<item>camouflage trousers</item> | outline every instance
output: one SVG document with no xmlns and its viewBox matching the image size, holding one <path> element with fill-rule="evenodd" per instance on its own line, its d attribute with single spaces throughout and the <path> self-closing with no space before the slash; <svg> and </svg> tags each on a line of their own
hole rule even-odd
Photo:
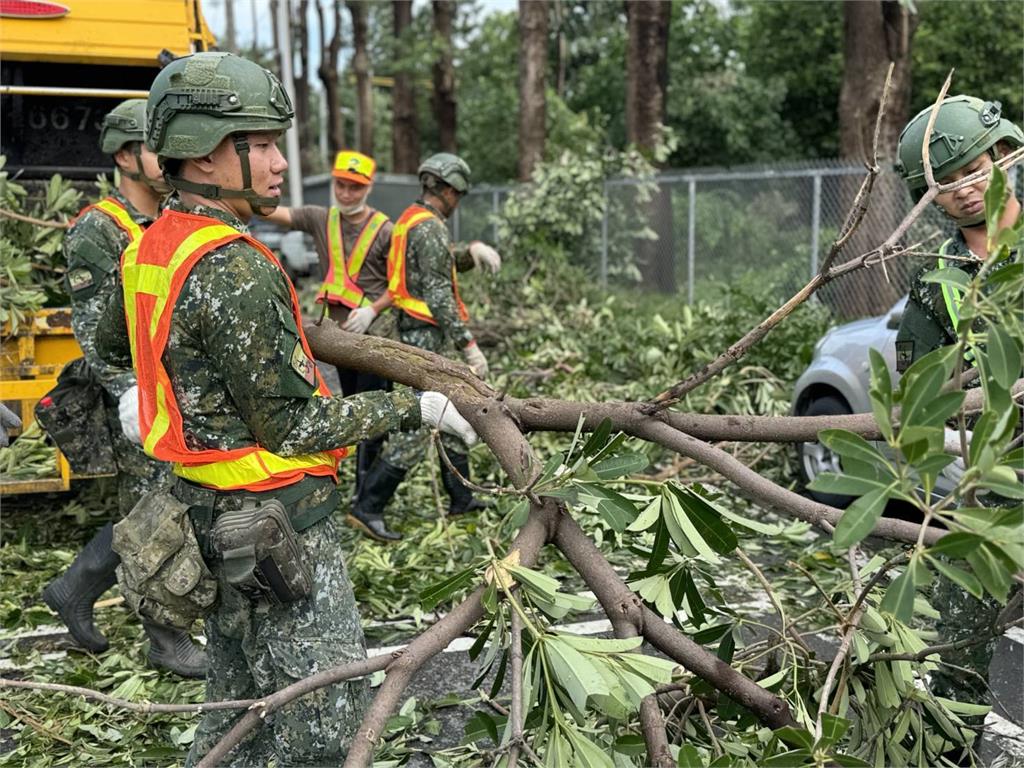
<svg viewBox="0 0 1024 768">
<path fill-rule="evenodd" d="M 417 430 L 406 432 L 393 432 L 388 435 L 387 441 L 378 457 L 393 466 L 406 471 L 412 470 L 426 455 L 431 439 L 431 428 L 422 428 Z M 432 351 L 454 360 L 459 359 L 453 346 L 446 342 L 440 330 L 432 326 L 421 326 L 411 329 L 401 329 L 401 341 L 412 346 Z M 467 454 L 470 450 L 466 444 L 454 436 L 444 433 L 441 438 L 442 444 L 447 453 Z"/>
<path fill-rule="evenodd" d="M 209 660 L 205 700 L 260 698 L 310 675 L 366 656 L 360 621 L 335 522 L 328 516 L 297 534 L 303 553 L 313 572 L 313 592 L 308 599 L 279 606 L 263 600 L 251 601 L 227 584 L 220 561 L 211 564 L 220 589 L 216 611 L 205 622 Z M 273 757 L 277 766 L 341 765 L 362 719 L 368 686 L 364 679 L 330 686 L 298 699 L 274 714 L 229 753 L 225 766 L 266 766 Z M 238 711 L 214 711 L 203 714 L 186 765 L 195 765 L 242 716 Z M 334 489 L 332 482 L 295 505 L 292 511 L 323 502 Z M 243 496 L 227 496 L 216 508 L 238 508 Z M 196 503 L 182 494 L 176 485 L 174 494 L 187 503 Z"/>
<path fill-rule="evenodd" d="M 974 637 L 994 624 L 999 616 L 1002 606 L 987 593 L 982 599 L 976 598 L 959 585 L 939 574 L 932 590 L 930 603 L 941 613 L 935 624 L 940 643 L 954 643 Z M 998 638 L 994 638 L 986 642 L 941 653 L 943 663 L 930 676 L 930 688 L 935 695 L 971 703 L 985 703 L 988 699 L 987 685 L 988 670 Z M 945 664 L 951 664 L 971 671 L 965 672 Z"/>
<path fill-rule="evenodd" d="M 157 461 L 146 455 L 142 448 L 129 440 L 124 434 L 121 425 L 117 405 L 105 407 L 107 423 L 117 467 L 118 519 L 124 518 L 144 494 L 169 482 L 172 477 L 169 464 Z"/>
</svg>

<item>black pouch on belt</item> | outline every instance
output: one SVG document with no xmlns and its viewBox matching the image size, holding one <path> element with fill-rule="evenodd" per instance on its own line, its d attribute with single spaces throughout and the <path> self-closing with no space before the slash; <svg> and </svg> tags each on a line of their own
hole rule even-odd
<svg viewBox="0 0 1024 768">
<path fill-rule="evenodd" d="M 303 556 L 294 528 L 282 503 L 275 499 L 246 499 L 241 509 L 222 513 L 214 522 L 210 533 L 211 547 L 214 553 L 222 559 L 225 576 L 229 584 L 252 599 L 265 598 L 277 603 L 291 603 L 308 597 L 312 590 L 312 576 Z"/>
</svg>

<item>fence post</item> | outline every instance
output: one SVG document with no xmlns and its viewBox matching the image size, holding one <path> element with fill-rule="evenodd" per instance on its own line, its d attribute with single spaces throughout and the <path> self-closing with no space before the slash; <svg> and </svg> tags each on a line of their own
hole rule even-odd
<svg viewBox="0 0 1024 768">
<path fill-rule="evenodd" d="M 687 305 L 692 305 L 694 301 L 695 257 L 696 196 L 696 180 L 691 178 L 688 183 L 688 221 L 687 244 Z"/>
<path fill-rule="evenodd" d="M 820 173 L 815 173 L 813 177 L 813 188 L 812 211 L 811 234 L 810 277 L 812 278 L 817 274 L 818 270 L 819 239 L 820 235 L 820 219 L 821 197 L 822 177 Z"/>
<path fill-rule="evenodd" d="M 603 289 L 607 289 L 608 279 L 608 231 L 609 199 L 608 184 L 604 181 L 603 186 L 604 210 L 601 225 L 601 238 L 600 261 L 600 284 Z"/>
<path fill-rule="evenodd" d="M 493 216 L 492 221 L 492 240 L 493 244 L 497 244 L 498 238 L 498 231 L 497 216 L 499 212 L 499 192 L 496 188 L 492 193 L 492 212 Z"/>
</svg>

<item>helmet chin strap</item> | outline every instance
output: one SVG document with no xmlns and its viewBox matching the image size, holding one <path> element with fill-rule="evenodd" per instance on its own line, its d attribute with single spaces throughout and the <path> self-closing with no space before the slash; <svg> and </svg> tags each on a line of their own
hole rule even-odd
<svg viewBox="0 0 1024 768">
<path fill-rule="evenodd" d="M 130 180 L 141 182 L 151 189 L 155 193 L 161 197 L 167 195 L 172 189 L 170 185 L 163 180 L 154 179 L 148 176 L 145 172 L 142 160 L 142 153 L 141 142 L 135 142 L 132 152 L 135 159 L 136 172 L 120 169 L 121 174 Z"/>
<path fill-rule="evenodd" d="M 249 160 L 250 148 L 245 136 L 237 135 L 232 138 L 240 162 L 242 177 L 242 189 L 227 189 L 218 185 L 193 182 L 178 176 L 165 175 L 166 180 L 175 189 L 196 194 L 207 199 L 241 198 L 247 201 L 255 215 L 267 216 L 281 204 L 278 197 L 263 197 L 258 195 L 251 185 L 252 175 Z"/>
</svg>

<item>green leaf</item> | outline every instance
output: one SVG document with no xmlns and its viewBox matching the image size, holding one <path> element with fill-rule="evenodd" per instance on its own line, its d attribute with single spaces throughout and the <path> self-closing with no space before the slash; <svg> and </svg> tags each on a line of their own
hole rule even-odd
<svg viewBox="0 0 1024 768">
<path fill-rule="evenodd" d="M 670 525 L 670 531 L 673 535 L 673 539 L 683 552 L 691 557 L 698 556 L 716 565 L 720 560 L 714 550 L 704 539 L 698 531 L 682 504 L 679 495 L 671 485 L 665 493 L 670 502 L 671 513 L 663 516 Z M 690 555 L 687 551 L 687 546 L 694 554 Z"/>
<path fill-rule="evenodd" d="M 890 612 L 900 621 L 907 624 L 912 620 L 914 599 L 916 593 L 914 578 L 914 569 L 911 564 L 888 587 L 880 605 L 880 610 Z"/>
<path fill-rule="evenodd" d="M 680 746 L 676 764 L 680 768 L 704 768 L 705 764 L 696 748 L 689 744 L 684 744 Z M 640 754 L 646 754 L 646 747 L 645 752 Z"/>
<path fill-rule="evenodd" d="M 473 566 L 462 570 L 442 581 L 428 586 L 420 591 L 420 603 L 424 610 L 429 611 L 433 610 L 436 606 L 450 597 L 455 593 L 464 588 L 472 581 L 476 570 Z"/>
<path fill-rule="evenodd" d="M 819 745 L 830 747 L 840 741 L 845 735 L 851 724 L 849 720 L 826 713 L 822 713 L 822 734 Z"/>
<path fill-rule="evenodd" d="M 735 534 L 729 526 L 719 518 L 715 510 L 701 497 L 689 491 L 673 487 L 684 509 L 703 539 L 719 554 L 726 554 L 735 550 L 738 545 L 738 541 Z"/>
<path fill-rule="evenodd" d="M 586 456 L 592 456 L 598 452 L 604 445 L 610 435 L 612 423 L 610 418 L 604 418 L 591 434 L 584 446 L 581 452 Z"/>
<path fill-rule="evenodd" d="M 614 768 L 614 763 L 609 755 L 576 729 L 568 729 L 568 733 L 574 749 L 573 762 L 577 768 Z"/>
<path fill-rule="evenodd" d="M 626 530 L 633 532 L 639 532 L 648 529 L 660 520 L 661 512 L 661 496 L 654 496 L 645 508 L 641 512 L 631 524 L 627 526 Z"/>
<path fill-rule="evenodd" d="M 792 746 L 811 749 L 814 744 L 814 740 L 812 734 L 805 729 L 787 726 L 774 730 L 774 735 L 782 741 Z"/>
<path fill-rule="evenodd" d="M 819 439 L 830 449 L 844 458 L 848 457 L 872 464 L 878 462 L 887 463 L 882 455 L 875 447 L 858 435 L 847 430 L 837 429 L 829 429 L 819 432 Z"/>
<path fill-rule="evenodd" d="M 812 756 L 809 749 L 799 749 L 774 755 L 761 761 L 759 765 L 774 768 L 794 768 L 800 766 L 806 765 Z"/>
<path fill-rule="evenodd" d="M 844 768 L 870 768 L 871 764 L 861 759 L 845 754 L 832 754 L 829 759 Z"/>
<path fill-rule="evenodd" d="M 609 694 L 608 687 L 604 679 L 594 666 L 597 661 L 592 657 L 585 656 L 556 636 L 548 636 L 544 638 L 542 647 L 551 669 L 560 686 L 566 691 L 575 706 L 582 712 L 586 707 L 588 697 L 593 694 Z"/>
<path fill-rule="evenodd" d="M 984 203 L 987 226 L 987 235 L 989 239 L 994 239 L 1000 228 L 1000 220 L 1005 209 L 1007 198 L 1006 192 L 1007 178 L 1005 171 L 997 165 L 993 165 L 989 183 L 984 195 Z"/>
<path fill-rule="evenodd" d="M 1006 600 L 1012 577 L 1011 573 L 1004 566 L 1000 558 L 993 554 L 990 543 L 986 542 L 965 557 L 986 590 L 1002 603 Z"/>
<path fill-rule="evenodd" d="M 600 480 L 609 480 L 642 471 L 648 467 L 650 463 L 646 455 L 639 453 L 626 453 L 604 459 L 590 467 Z"/>
<path fill-rule="evenodd" d="M 464 729 L 464 742 L 468 743 L 478 741 L 488 736 L 496 746 L 499 742 L 498 731 L 498 725 L 494 717 L 488 712 L 478 709 L 466 723 Z"/>
<path fill-rule="evenodd" d="M 988 327 L 988 341 L 987 350 L 991 373 L 1003 388 L 1009 389 L 1019 376 L 1021 371 L 1022 363 L 1020 350 L 1015 341 L 1002 327 L 991 323 Z"/>
<path fill-rule="evenodd" d="M 931 557 L 925 554 L 932 566 L 948 579 L 960 585 L 976 598 L 981 599 L 984 594 L 984 590 L 980 581 L 972 574 L 936 558 Z"/>
<path fill-rule="evenodd" d="M 640 637 L 617 639 L 601 638 L 582 636 L 559 632 L 555 635 L 562 641 L 572 646 L 581 652 L 603 654 L 615 654 L 629 652 L 639 648 L 644 640 Z"/>
<path fill-rule="evenodd" d="M 869 354 L 871 369 L 871 385 L 869 392 L 873 414 L 876 422 L 885 438 L 890 441 L 893 432 L 891 419 L 892 401 L 892 386 L 889 370 L 884 358 L 878 350 L 870 347 Z"/>
<path fill-rule="evenodd" d="M 930 271 L 921 276 L 921 282 L 928 283 L 950 285 L 965 291 L 969 288 L 971 277 L 962 269 L 955 267 L 947 267 Z"/>
<path fill-rule="evenodd" d="M 637 515 L 636 506 L 620 493 L 599 485 L 579 483 L 578 487 L 580 492 L 579 502 L 596 510 L 614 531 L 619 532 L 624 531 L 630 522 L 634 520 Z M 585 493 L 589 498 L 584 497 Z"/>
<path fill-rule="evenodd" d="M 964 532 L 945 533 L 935 544 L 928 548 L 927 554 L 936 555 L 940 554 L 950 557 L 963 558 L 980 546 L 984 538 L 976 534 Z"/>
<path fill-rule="evenodd" d="M 854 496 L 863 495 L 887 486 L 876 481 L 844 474 L 840 474 L 829 472 L 823 472 L 815 477 L 807 487 L 812 490 L 827 493 Z"/>
<path fill-rule="evenodd" d="M 1003 496 L 1014 499 L 1024 499 L 1024 485 L 1020 481 L 1015 471 L 1008 466 L 996 465 L 982 475 L 979 482 L 989 489 Z"/>
<path fill-rule="evenodd" d="M 883 488 L 879 488 L 866 494 L 853 502 L 840 519 L 833 534 L 835 544 L 840 547 L 847 548 L 859 542 L 870 533 L 883 513 L 891 491 L 896 486 L 890 485 Z"/>
</svg>

